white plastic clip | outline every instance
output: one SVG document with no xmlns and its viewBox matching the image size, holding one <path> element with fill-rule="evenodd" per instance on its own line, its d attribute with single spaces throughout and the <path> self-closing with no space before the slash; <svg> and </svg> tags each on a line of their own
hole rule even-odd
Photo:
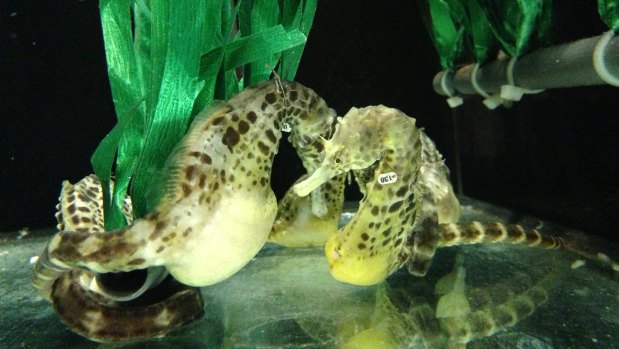
<svg viewBox="0 0 619 349">
<path fill-rule="evenodd" d="M 455 108 L 463 104 L 463 100 L 462 97 L 455 95 L 455 91 L 453 87 L 450 83 L 453 80 L 448 81 L 447 79 L 448 75 L 452 75 L 453 73 L 447 70 L 442 72 L 440 81 L 440 85 L 442 90 L 448 97 L 447 102 L 450 108 Z"/>
<path fill-rule="evenodd" d="M 473 68 L 471 75 L 471 84 L 474 90 L 480 95 L 484 98 L 483 103 L 488 109 L 493 110 L 497 108 L 502 102 L 501 98 L 496 94 L 491 96 L 482 89 L 479 84 L 477 80 L 477 74 L 480 64 L 476 63 Z"/>
<path fill-rule="evenodd" d="M 502 85 L 500 93 L 501 98 L 507 101 L 520 101 L 524 94 L 532 94 L 539 93 L 545 90 L 542 89 L 536 90 L 531 90 L 516 86 L 513 72 L 515 64 L 518 58 L 513 56 L 508 63 L 506 67 L 506 78 L 508 83 L 506 85 Z"/>
<path fill-rule="evenodd" d="M 608 70 L 607 63 L 605 57 L 606 50 L 609 43 L 615 34 L 614 30 L 609 30 L 601 36 L 594 49 L 593 54 L 593 65 L 596 72 L 601 79 L 608 84 L 614 86 L 619 87 L 619 77 L 615 76 Z"/>
</svg>

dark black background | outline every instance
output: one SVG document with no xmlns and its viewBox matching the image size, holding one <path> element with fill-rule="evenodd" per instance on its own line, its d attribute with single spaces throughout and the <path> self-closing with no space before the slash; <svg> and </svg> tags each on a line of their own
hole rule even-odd
<svg viewBox="0 0 619 349">
<path fill-rule="evenodd" d="M 488 112 L 477 98 L 471 98 L 454 114 L 431 88 L 431 79 L 439 70 L 438 59 L 424 26 L 417 1 L 403 0 L 383 1 L 321 0 L 297 80 L 313 88 L 342 115 L 351 107 L 381 104 L 398 108 L 417 119 L 447 158 L 454 180 L 460 175 L 464 194 L 616 239 L 619 222 L 619 191 L 617 184 L 619 89 L 605 86 L 562 89 L 526 97 L 512 108 Z M 54 209 L 62 180 L 76 181 L 91 172 L 90 157 L 98 143 L 113 126 L 115 119 L 107 78 L 97 1 L 17 1 L 0 2 L 0 196 L 0 231 L 53 226 Z M 560 43 L 600 34 L 606 29 L 597 14 L 597 3 L 592 0 L 560 0 L 561 13 L 556 19 L 555 42 Z M 303 170 L 290 147 L 284 144 L 277 158 L 273 176 L 273 188 L 280 195 Z M 462 167 L 456 167 L 454 133 L 458 133 Z"/>
</svg>

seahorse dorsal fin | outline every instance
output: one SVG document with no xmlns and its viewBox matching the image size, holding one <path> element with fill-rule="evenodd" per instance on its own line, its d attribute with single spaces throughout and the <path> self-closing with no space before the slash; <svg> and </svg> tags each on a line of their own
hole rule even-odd
<svg viewBox="0 0 619 349">
<path fill-rule="evenodd" d="M 153 177 L 151 188 L 148 194 L 150 206 L 148 208 L 149 211 L 153 211 L 157 207 L 161 208 L 168 207 L 173 204 L 177 197 L 177 193 L 179 186 L 179 182 L 182 178 L 183 160 L 186 159 L 187 152 L 199 142 L 203 141 L 203 135 L 206 129 L 206 125 L 213 117 L 226 114 L 229 110 L 229 106 L 223 101 L 215 100 L 206 107 L 194 117 L 183 140 L 171 151 L 165 164 Z"/>
<path fill-rule="evenodd" d="M 63 205 L 63 201 L 66 200 L 66 196 L 68 191 L 72 184 L 67 180 L 62 182 L 62 186 L 57 205 L 55 206 L 56 210 L 55 217 L 57 221 L 57 230 L 62 232 L 66 228 L 64 223 L 65 215 L 63 212 L 63 208 L 67 208 Z"/>
</svg>

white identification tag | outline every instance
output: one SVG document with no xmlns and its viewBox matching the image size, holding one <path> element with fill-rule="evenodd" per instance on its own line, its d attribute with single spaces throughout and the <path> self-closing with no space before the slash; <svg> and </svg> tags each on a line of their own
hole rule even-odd
<svg viewBox="0 0 619 349">
<path fill-rule="evenodd" d="M 281 126 L 281 131 L 284 132 L 291 132 L 292 128 L 291 127 L 288 123 L 283 123 L 282 128 Z"/>
<path fill-rule="evenodd" d="M 396 182 L 398 178 L 396 173 L 394 172 L 390 172 L 388 173 L 380 174 L 378 177 L 378 183 L 382 185 L 391 184 Z"/>
</svg>

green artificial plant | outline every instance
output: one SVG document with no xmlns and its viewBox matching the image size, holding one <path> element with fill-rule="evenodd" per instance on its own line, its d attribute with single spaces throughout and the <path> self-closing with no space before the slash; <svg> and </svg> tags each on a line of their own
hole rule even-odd
<svg viewBox="0 0 619 349">
<path fill-rule="evenodd" d="M 127 192 L 132 200 L 134 218 L 140 218 L 156 205 L 159 195 L 150 195 L 162 188 L 151 188 L 171 151 L 183 136 L 192 117 L 215 99 L 226 99 L 248 86 L 269 78 L 274 68 L 283 79 L 294 79 L 313 19 L 317 0 L 188 0 L 180 1 L 158 0 L 100 0 L 100 10 L 108 72 L 118 123 L 102 141 L 92 157 L 92 165 L 103 186 L 106 231 L 127 225 L 121 209 Z M 115 183 L 112 194 L 109 190 L 112 177 Z"/>
<path fill-rule="evenodd" d="M 519 57 L 535 49 L 547 44 L 551 36 L 552 22 L 552 0 L 472 0 L 477 2 L 484 13 L 486 18 L 490 24 L 495 35 L 505 53 L 512 57 Z"/>
<path fill-rule="evenodd" d="M 429 0 L 420 2 L 426 24 L 434 45 L 438 53 L 440 62 L 442 69 L 449 70 L 453 70 L 462 52 L 462 44 L 464 32 L 464 27 L 457 17 L 460 12 L 457 7 L 454 12 L 448 1 L 440 0 Z"/>
<path fill-rule="evenodd" d="M 465 49 L 469 48 L 475 62 L 482 64 L 492 57 L 496 50 L 498 44 L 509 56 L 518 57 L 547 43 L 550 37 L 552 21 L 552 0 L 427 0 L 423 2 L 430 33 L 438 53 L 442 68 L 452 70 Z M 467 41 L 469 45 L 463 45 Z"/>
<path fill-rule="evenodd" d="M 610 28 L 616 32 L 619 30 L 619 0 L 598 0 L 598 11 L 602 19 Z"/>
</svg>

